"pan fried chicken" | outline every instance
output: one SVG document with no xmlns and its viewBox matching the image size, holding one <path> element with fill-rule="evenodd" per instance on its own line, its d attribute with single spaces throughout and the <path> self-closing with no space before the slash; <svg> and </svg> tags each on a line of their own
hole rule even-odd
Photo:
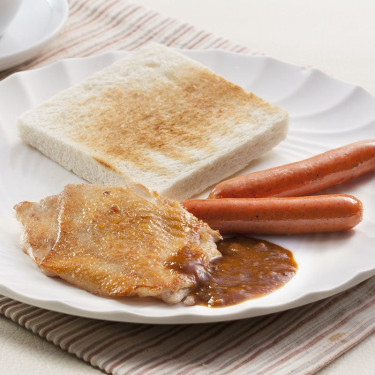
<svg viewBox="0 0 375 375">
<path fill-rule="evenodd" d="M 197 274 L 204 271 L 211 259 L 221 255 L 214 244 L 221 236 L 181 207 L 178 202 L 163 198 L 139 185 L 128 187 L 110 187 L 85 184 L 67 186 L 60 194 L 43 199 L 39 203 L 21 202 L 15 206 L 17 219 L 24 225 L 24 249 L 34 260 L 38 267 L 49 275 L 58 276 L 67 281 L 90 292 L 106 297 L 133 296 L 146 297 L 150 296 L 159 298 L 168 303 L 177 303 L 183 300 L 197 281 Z M 174 259 L 179 259 L 178 254 L 189 253 L 192 261 L 188 272 L 172 263 Z"/>
</svg>

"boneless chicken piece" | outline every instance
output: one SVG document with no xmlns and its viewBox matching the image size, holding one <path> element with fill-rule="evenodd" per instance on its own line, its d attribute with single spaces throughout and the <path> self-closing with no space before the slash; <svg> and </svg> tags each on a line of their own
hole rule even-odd
<svg viewBox="0 0 375 375">
<path fill-rule="evenodd" d="M 177 303 L 184 299 L 197 281 L 197 274 L 205 269 L 211 259 L 221 255 L 214 244 L 221 236 L 188 212 L 177 202 L 163 198 L 141 186 L 123 187 L 110 187 L 81 184 L 79 185 L 67 185 L 59 195 L 46 198 L 38 203 L 22 202 L 15 206 L 17 218 L 23 224 L 25 231 L 25 248 L 41 269 L 51 275 L 55 275 L 75 285 L 95 294 L 114 297 L 123 296 L 157 297 L 168 303 Z M 179 258 L 178 253 L 187 254 L 193 259 L 190 269 L 196 267 L 200 269 L 190 272 L 180 271 L 171 260 Z"/>
</svg>

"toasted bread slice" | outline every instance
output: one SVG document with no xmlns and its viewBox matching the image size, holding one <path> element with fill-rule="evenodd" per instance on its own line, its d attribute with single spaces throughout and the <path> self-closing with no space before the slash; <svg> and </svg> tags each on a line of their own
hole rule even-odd
<svg viewBox="0 0 375 375">
<path fill-rule="evenodd" d="M 80 83 L 56 95 L 49 100 L 20 116 L 18 122 L 20 135 L 23 140 L 66 168 L 90 182 L 114 185 L 125 185 L 129 183 L 140 183 L 166 196 L 179 200 L 186 199 L 225 178 L 246 166 L 249 162 L 265 153 L 286 137 L 288 118 L 287 112 L 263 100 L 221 77 L 199 63 L 169 48 L 156 44 L 152 44 L 130 54 L 123 59 L 96 73 Z"/>
</svg>

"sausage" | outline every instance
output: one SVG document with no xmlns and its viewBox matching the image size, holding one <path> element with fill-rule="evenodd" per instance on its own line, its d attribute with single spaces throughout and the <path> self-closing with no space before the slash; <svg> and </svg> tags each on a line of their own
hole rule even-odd
<svg viewBox="0 0 375 375">
<path fill-rule="evenodd" d="M 281 197 L 309 195 L 332 186 L 348 181 L 368 172 L 375 170 L 375 140 L 364 140 L 331 150 L 304 160 L 261 171 L 240 176 L 223 181 L 216 186 L 210 194 L 210 198 L 239 197 Z"/>
<path fill-rule="evenodd" d="M 348 230 L 358 224 L 362 219 L 363 210 L 361 201 L 351 195 L 341 194 L 323 195 L 299 197 L 244 198 L 202 199 L 194 199 L 183 202 L 183 206 L 195 216 L 205 222 L 213 229 L 219 230 L 220 234 L 232 234 L 236 233 L 249 234 L 287 234 L 329 232 Z"/>
</svg>

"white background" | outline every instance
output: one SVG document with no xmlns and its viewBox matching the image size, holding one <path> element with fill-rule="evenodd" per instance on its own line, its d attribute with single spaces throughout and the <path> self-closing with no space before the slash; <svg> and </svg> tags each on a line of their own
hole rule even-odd
<svg viewBox="0 0 375 375">
<path fill-rule="evenodd" d="M 138 0 L 139 3 L 241 44 L 254 50 L 287 62 L 307 67 L 318 68 L 335 77 L 362 86 L 375 96 L 375 0 L 203 0 Z M 0 374 L 18 374 L 22 373 L 39 374 L 98 374 L 102 373 L 78 359 L 0 316 Z M 354 374 L 369 375 L 375 373 L 375 335 L 372 335 L 320 372 L 325 375 L 337 375 Z"/>
</svg>

